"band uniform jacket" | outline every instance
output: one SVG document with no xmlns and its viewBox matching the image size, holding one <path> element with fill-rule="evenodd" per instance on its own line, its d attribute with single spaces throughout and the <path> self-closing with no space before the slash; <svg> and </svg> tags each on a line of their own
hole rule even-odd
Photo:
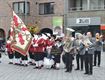
<svg viewBox="0 0 105 80">
<path fill-rule="evenodd" d="M 9 53 L 12 54 L 11 43 L 6 43 L 7 52 L 11 52 Z"/>
</svg>

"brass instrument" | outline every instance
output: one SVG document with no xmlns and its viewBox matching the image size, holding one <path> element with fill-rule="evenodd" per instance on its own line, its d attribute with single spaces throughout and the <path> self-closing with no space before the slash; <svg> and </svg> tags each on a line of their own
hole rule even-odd
<svg viewBox="0 0 105 80">
<path fill-rule="evenodd" d="M 96 41 L 99 41 L 101 37 L 99 33 L 96 33 Z"/>
<path fill-rule="evenodd" d="M 92 44 L 88 37 L 86 36 L 84 36 L 83 42 L 82 42 L 86 48 L 90 47 L 88 46 Z"/>
<path fill-rule="evenodd" d="M 100 40 L 100 36 L 96 36 L 96 41 L 99 41 Z"/>
</svg>

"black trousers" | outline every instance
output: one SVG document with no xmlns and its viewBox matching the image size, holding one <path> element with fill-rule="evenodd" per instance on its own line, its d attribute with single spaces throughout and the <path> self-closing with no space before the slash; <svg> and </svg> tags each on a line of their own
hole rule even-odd
<svg viewBox="0 0 105 80">
<path fill-rule="evenodd" d="M 0 54 L 0 59 L 1 57 L 1 52 Z"/>
<path fill-rule="evenodd" d="M 85 55 L 85 73 L 91 73 L 92 75 L 93 71 L 93 54 L 88 54 L 88 52 L 86 52 Z"/>
<path fill-rule="evenodd" d="M 62 60 L 65 65 L 66 65 L 66 57 L 64 53 L 62 56 Z"/>
<path fill-rule="evenodd" d="M 72 67 L 73 55 L 69 53 L 67 53 L 65 54 L 66 58 L 66 70 L 68 71 L 72 71 Z"/>
<path fill-rule="evenodd" d="M 26 55 L 27 56 L 21 55 L 21 59 L 24 60 L 28 60 L 28 56 Z"/>
<path fill-rule="evenodd" d="M 18 58 L 16 59 L 21 58 L 21 54 L 18 52 L 16 50 L 14 56 L 15 54 L 15 58 Z"/>
<path fill-rule="evenodd" d="M 8 54 L 9 59 L 13 59 L 14 58 L 14 54 L 9 52 L 10 51 L 7 52 Z"/>
<path fill-rule="evenodd" d="M 60 57 L 62 56 L 58 55 L 54 55 L 54 59 L 55 63 L 60 63 Z"/>
<path fill-rule="evenodd" d="M 76 56 L 77 68 L 78 69 L 80 69 L 80 66 L 82 71 L 83 69 L 84 59 L 84 55 L 77 54 Z"/>
<path fill-rule="evenodd" d="M 96 66 L 97 62 L 97 57 L 98 59 L 98 66 L 100 66 L 101 58 L 101 51 L 95 51 L 94 56 L 94 66 Z"/>
<path fill-rule="evenodd" d="M 33 53 L 29 51 L 29 55 L 30 59 L 34 59 L 34 54 Z"/>
<path fill-rule="evenodd" d="M 35 61 L 39 61 L 44 59 L 44 53 L 42 52 L 38 53 L 40 52 L 34 54 L 34 59 Z"/>
</svg>

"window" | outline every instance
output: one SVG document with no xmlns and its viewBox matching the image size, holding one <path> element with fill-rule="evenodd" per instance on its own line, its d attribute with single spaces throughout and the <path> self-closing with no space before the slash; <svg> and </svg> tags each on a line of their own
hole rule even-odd
<svg viewBox="0 0 105 80">
<path fill-rule="evenodd" d="M 51 3 L 40 3 L 39 6 L 39 13 L 40 15 L 47 14 L 53 14 L 54 12 L 54 2 L 49 2 Z"/>
<path fill-rule="evenodd" d="M 69 7 L 69 9 L 74 11 L 74 10 L 78 11 L 79 10 L 100 10 L 105 9 L 105 0 L 67 0 L 70 2 L 67 4 L 71 5 Z"/>
<path fill-rule="evenodd" d="M 27 2 L 14 2 L 13 4 L 13 8 L 16 13 L 19 14 L 29 14 L 30 12 L 30 3 L 29 2 L 25 3 Z"/>
</svg>

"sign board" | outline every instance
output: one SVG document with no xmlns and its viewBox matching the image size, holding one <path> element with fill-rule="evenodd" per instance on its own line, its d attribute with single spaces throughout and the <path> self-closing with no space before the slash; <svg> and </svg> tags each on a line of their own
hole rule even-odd
<svg viewBox="0 0 105 80">
<path fill-rule="evenodd" d="M 62 16 L 60 17 L 53 17 L 52 23 L 53 25 L 53 33 L 55 33 L 55 34 L 60 36 L 62 34 L 63 30 L 63 17 Z"/>
<path fill-rule="evenodd" d="M 90 24 L 90 18 L 77 18 L 76 20 L 76 24 Z"/>
</svg>

